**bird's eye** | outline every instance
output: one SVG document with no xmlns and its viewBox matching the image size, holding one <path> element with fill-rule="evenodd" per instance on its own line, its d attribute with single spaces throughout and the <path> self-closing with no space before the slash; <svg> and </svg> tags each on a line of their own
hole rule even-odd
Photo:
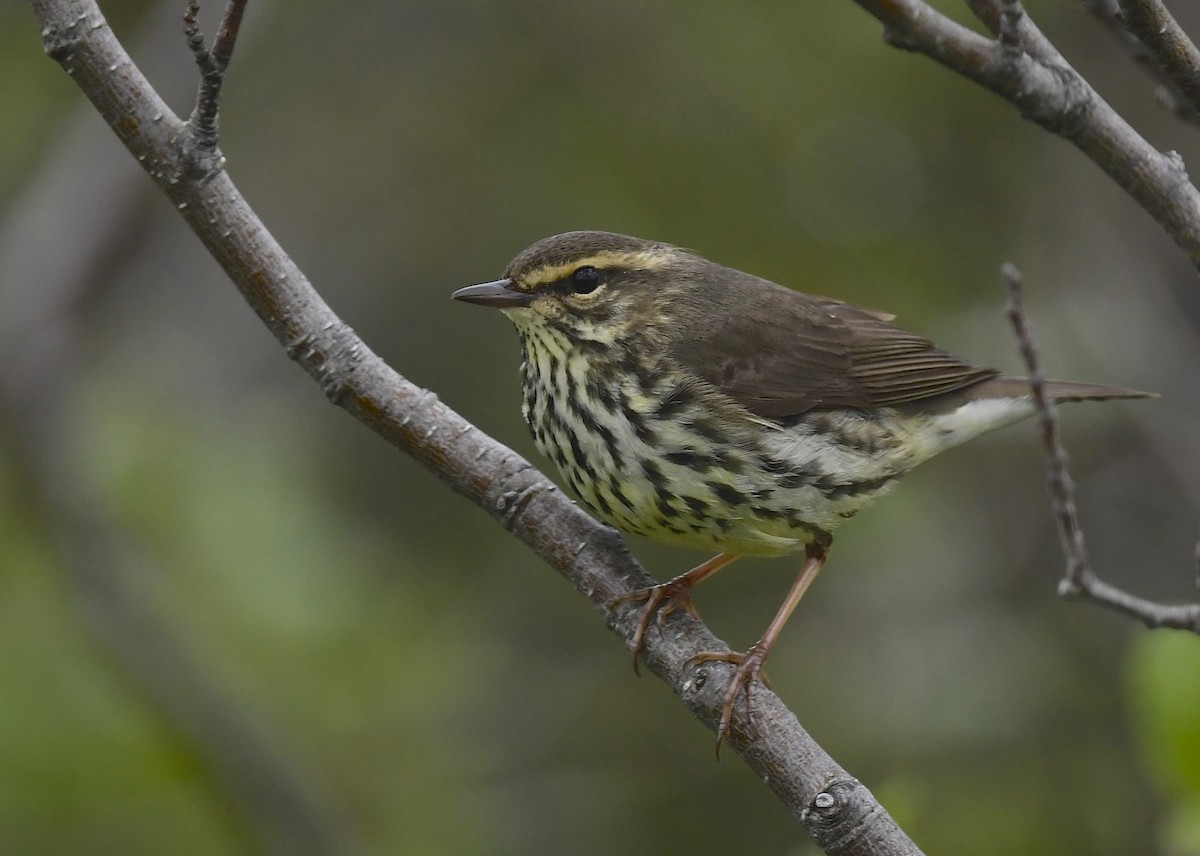
<svg viewBox="0 0 1200 856">
<path fill-rule="evenodd" d="M 569 282 L 569 287 L 574 294 L 581 295 L 591 294 L 602 284 L 602 274 L 594 266 L 582 266 L 572 273 Z"/>
</svg>

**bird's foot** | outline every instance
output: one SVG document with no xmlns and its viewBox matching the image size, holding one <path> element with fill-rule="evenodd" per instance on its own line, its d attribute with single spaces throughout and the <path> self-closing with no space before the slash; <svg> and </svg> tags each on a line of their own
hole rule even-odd
<svg viewBox="0 0 1200 856">
<path fill-rule="evenodd" d="M 770 689 L 770 684 L 763 670 L 771 649 L 760 640 L 743 653 L 729 651 L 725 652 L 703 652 L 689 659 L 689 665 L 717 661 L 732 663 L 737 666 L 723 697 L 722 712 L 717 734 L 716 752 L 719 759 L 721 744 L 731 731 L 733 709 L 739 693 L 745 693 L 747 717 L 751 715 L 752 687 L 757 680 Z"/>
<path fill-rule="evenodd" d="M 633 640 L 633 665 L 635 673 L 640 675 L 638 660 L 644 648 L 646 632 L 652 619 L 660 629 L 669 615 L 677 609 L 682 609 L 694 618 L 700 619 L 692 601 L 692 591 L 696 583 L 687 573 L 666 582 L 617 597 L 611 606 L 616 607 L 630 602 L 645 601 Z"/>
</svg>

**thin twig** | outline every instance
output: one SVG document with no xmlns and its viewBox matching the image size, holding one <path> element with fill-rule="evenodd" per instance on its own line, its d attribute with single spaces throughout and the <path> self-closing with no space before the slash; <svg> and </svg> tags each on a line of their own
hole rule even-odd
<svg viewBox="0 0 1200 856">
<path fill-rule="evenodd" d="M 247 0 L 229 0 L 212 46 L 212 56 L 219 69 L 223 72 L 227 69 L 231 59 L 243 18 Z"/>
<path fill-rule="evenodd" d="M 1005 262 L 1001 273 L 1010 293 L 1007 313 L 1014 330 L 1030 384 L 1047 460 L 1047 482 L 1053 511 L 1066 563 L 1058 589 L 1060 595 L 1082 597 L 1107 606 L 1137 619 L 1152 628 L 1162 627 L 1189 630 L 1200 634 L 1200 604 L 1158 604 L 1128 593 L 1100 579 L 1091 568 L 1087 554 L 1084 535 L 1078 517 L 1074 485 L 1067 468 L 1068 456 L 1062 443 L 1053 403 L 1046 397 L 1044 376 L 1041 371 L 1037 348 L 1022 308 L 1021 297 L 1022 278 L 1016 266 Z"/>
<path fill-rule="evenodd" d="M 202 72 L 211 64 L 211 58 L 207 49 L 205 40 L 198 23 L 199 5 L 198 0 L 189 0 L 185 7 L 184 18 L 184 31 L 186 43 L 193 54 Z"/>
<path fill-rule="evenodd" d="M 1026 367 L 1048 462 L 1047 480 L 1054 513 L 1067 566 L 1058 589 L 1061 595 L 1077 594 L 1085 588 L 1083 578 L 1091 573 L 1082 529 L 1079 523 L 1074 493 L 1074 484 L 1067 469 L 1068 457 L 1060 438 L 1057 416 L 1053 403 L 1045 394 L 1045 377 L 1041 370 L 1037 348 L 1026 320 L 1021 301 L 1022 276 L 1012 263 L 1004 263 L 1001 273 L 1009 292 L 1007 314 L 1016 336 L 1021 357 Z"/>
</svg>

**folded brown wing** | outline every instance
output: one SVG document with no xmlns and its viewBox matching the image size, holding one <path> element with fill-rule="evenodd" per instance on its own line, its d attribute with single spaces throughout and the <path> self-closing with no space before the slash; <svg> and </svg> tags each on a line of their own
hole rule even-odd
<svg viewBox="0 0 1200 856">
<path fill-rule="evenodd" d="M 755 414 L 776 419 L 818 409 L 887 406 L 913 402 L 961 389 L 997 375 L 996 370 L 968 363 L 934 346 L 930 341 L 889 324 L 886 315 L 833 300 L 801 294 L 745 274 L 745 279 L 729 283 L 718 301 L 739 309 L 721 314 L 733 320 L 674 344 L 675 357 Z"/>
</svg>

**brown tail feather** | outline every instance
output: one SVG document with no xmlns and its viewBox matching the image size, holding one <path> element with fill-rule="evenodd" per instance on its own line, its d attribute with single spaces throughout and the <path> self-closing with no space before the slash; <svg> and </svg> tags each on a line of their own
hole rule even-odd
<svg viewBox="0 0 1200 856">
<path fill-rule="evenodd" d="M 1045 386 L 1047 396 L 1056 401 L 1069 401 L 1159 398 L 1158 394 L 1092 383 L 1067 381 L 1047 380 Z M 1028 378 L 1003 376 L 990 379 L 970 388 L 973 398 L 1006 397 L 1017 397 L 1029 394 L 1030 386 Z"/>
</svg>

